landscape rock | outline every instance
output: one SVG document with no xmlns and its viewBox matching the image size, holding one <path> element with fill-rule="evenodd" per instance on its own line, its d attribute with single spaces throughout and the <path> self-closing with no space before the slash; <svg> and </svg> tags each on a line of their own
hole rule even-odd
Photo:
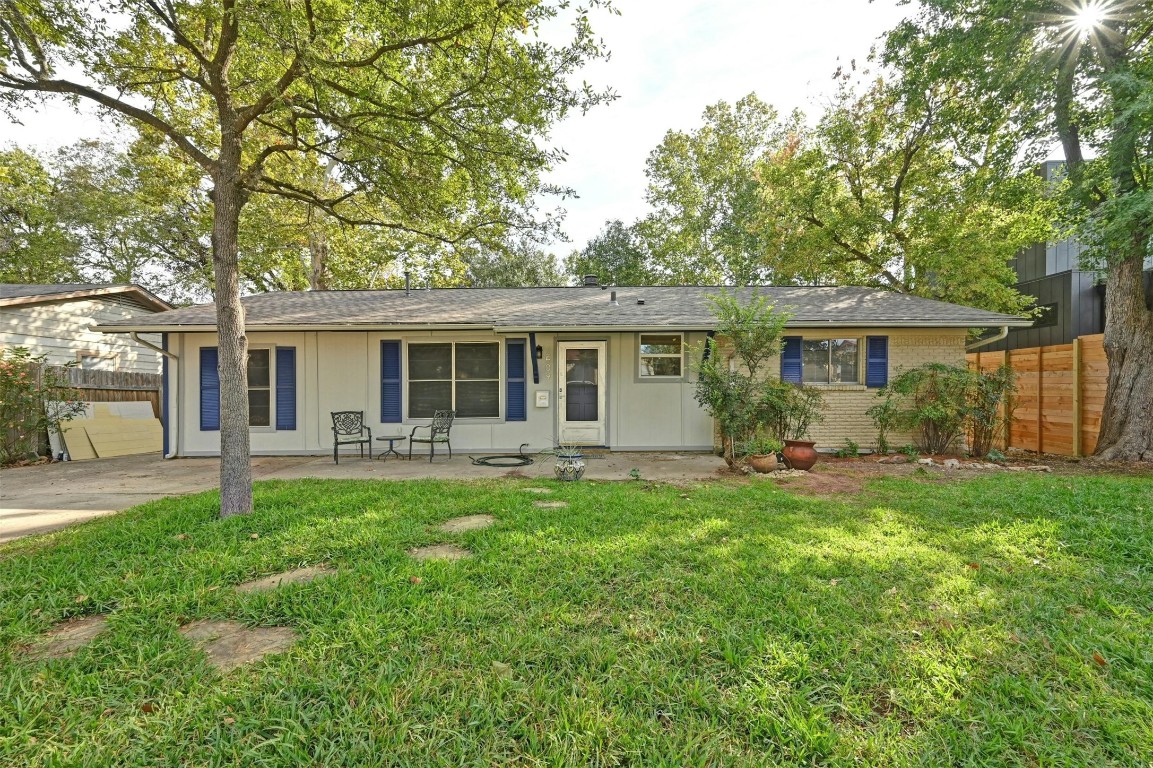
<svg viewBox="0 0 1153 768">
<path fill-rule="evenodd" d="M 319 578 L 334 574 L 335 570 L 327 566 L 319 565 L 296 569 L 276 574 L 243 583 L 236 586 L 235 590 L 239 592 L 251 592 L 271 590 L 285 584 L 307 583 Z"/>
<path fill-rule="evenodd" d="M 234 621 L 213 621 L 201 620 L 184 626 L 179 631 L 205 653 L 210 664 L 222 672 L 227 672 L 240 666 L 257 661 L 267 655 L 281 653 L 288 649 L 296 639 L 295 631 L 288 627 L 248 627 Z"/>
<path fill-rule="evenodd" d="M 29 655 L 34 658 L 68 658 L 75 654 L 78 650 L 92 641 L 107 628 L 107 617 L 102 614 L 73 619 L 58 624 L 30 649 Z"/>
<path fill-rule="evenodd" d="M 451 560 L 458 560 L 470 557 L 472 553 L 468 550 L 452 544 L 437 544 L 428 546 L 411 549 L 407 552 L 410 556 L 418 560 L 432 560 L 436 559 Z"/>
<path fill-rule="evenodd" d="M 1053 471 L 1051 467 L 1046 465 L 1030 465 L 1026 466 L 1009 466 L 1004 468 L 1010 471 L 1050 472 Z"/>
<path fill-rule="evenodd" d="M 877 463 L 894 465 L 899 464 L 905 464 L 910 463 L 911 460 L 909 456 L 902 454 L 893 454 L 893 455 L 880 458 Z"/>
<path fill-rule="evenodd" d="M 959 469 L 961 466 L 961 462 L 956 459 L 946 459 L 943 463 L 944 468 L 949 469 Z"/>
<path fill-rule="evenodd" d="M 917 460 L 917 464 L 925 466 L 935 466 L 935 461 L 931 458 L 922 458 Z"/>
<path fill-rule="evenodd" d="M 439 530 L 449 533 L 455 533 L 481 529 L 488 527 L 495 523 L 496 519 L 492 514 L 477 514 L 459 517 L 448 520 L 439 526 Z"/>
</svg>

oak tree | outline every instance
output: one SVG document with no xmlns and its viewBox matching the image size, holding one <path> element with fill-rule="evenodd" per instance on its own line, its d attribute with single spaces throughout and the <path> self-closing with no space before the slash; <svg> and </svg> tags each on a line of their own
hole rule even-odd
<svg viewBox="0 0 1153 768">
<path fill-rule="evenodd" d="M 159 133 L 197 166 L 212 200 L 211 244 L 218 330 L 221 409 L 221 515 L 252 511 L 246 370 L 247 345 L 238 266 L 240 214 L 254 194 L 268 193 L 308 203 L 345 223 L 371 225 L 457 242 L 494 223 L 528 226 L 527 200 L 540 186 L 540 175 L 559 155 L 541 144 L 550 125 L 573 108 L 586 107 L 606 96 L 568 83 L 573 73 L 587 60 L 604 52 L 590 30 L 586 9 L 575 8 L 572 41 L 564 46 L 547 43 L 533 33 L 570 5 L 532 0 L 279 0 L 110 0 L 99 4 L 70 0 L 17 0 L 0 4 L 0 97 L 13 110 L 45 98 L 86 99 L 112 114 Z M 318 157 L 336 182 L 331 192 L 303 186 L 279 173 L 277 160 L 305 153 Z"/>
</svg>

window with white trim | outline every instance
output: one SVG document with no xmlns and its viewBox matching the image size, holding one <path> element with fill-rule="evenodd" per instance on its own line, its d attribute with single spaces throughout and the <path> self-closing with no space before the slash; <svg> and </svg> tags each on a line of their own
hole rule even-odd
<svg viewBox="0 0 1153 768">
<path fill-rule="evenodd" d="M 436 410 L 455 410 L 458 418 L 499 418 L 500 360 L 500 344 L 496 342 L 454 342 L 450 343 L 409 343 L 408 348 L 408 418 L 432 418 Z"/>
<path fill-rule="evenodd" d="M 272 427 L 272 352 L 270 348 L 250 348 L 248 352 L 247 369 L 249 413 L 249 427 Z"/>
<path fill-rule="evenodd" d="M 860 384 L 860 351 L 862 346 L 859 339 L 853 338 L 831 339 L 817 339 L 803 338 L 802 343 L 802 382 L 808 384 Z"/>
<path fill-rule="evenodd" d="M 640 334 L 639 376 L 645 378 L 681 378 L 683 371 L 683 334 Z"/>
</svg>

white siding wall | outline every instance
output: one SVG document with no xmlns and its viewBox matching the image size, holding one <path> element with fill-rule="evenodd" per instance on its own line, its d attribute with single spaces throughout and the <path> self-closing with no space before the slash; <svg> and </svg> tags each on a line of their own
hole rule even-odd
<svg viewBox="0 0 1153 768">
<path fill-rule="evenodd" d="M 134 342 L 127 334 L 105 334 L 90 330 L 89 326 L 107 321 L 146 314 L 147 310 L 133 304 L 123 303 L 111 298 L 92 298 L 0 307 L 0 348 L 27 347 L 35 354 L 48 354 L 48 363 L 58 365 L 78 361 L 80 352 L 114 356 L 116 370 L 150 373 L 161 373 L 160 354 Z M 141 335 L 147 340 L 159 346 L 159 336 Z"/>
<path fill-rule="evenodd" d="M 510 452 L 527 442 L 529 452 L 551 447 L 557 430 L 557 342 L 606 341 L 608 350 L 607 445 L 615 450 L 709 450 L 713 445 L 713 421 L 695 403 L 693 361 L 699 357 L 704 333 L 686 334 L 685 377 L 672 381 L 640 381 L 638 375 L 638 333 L 536 334 L 544 355 L 538 362 L 540 382 L 532 382 L 531 359 L 526 370 L 527 420 L 518 422 L 504 422 L 505 404 L 505 338 L 525 338 L 527 333 L 506 337 L 487 332 L 460 334 L 437 332 L 394 334 L 375 332 L 309 332 L 249 335 L 252 345 L 292 346 L 297 348 L 297 429 L 293 431 L 252 430 L 252 447 L 255 454 L 323 454 L 331 451 L 331 410 L 363 410 L 374 435 L 408 434 L 419 419 L 387 424 L 380 422 L 380 341 L 501 341 L 501 420 L 458 420 L 452 431 L 454 451 Z M 199 347 L 217 345 L 213 334 L 173 334 L 169 345 L 181 358 L 173 364 L 171 403 L 180 402 L 182 415 L 176 427 L 176 450 L 183 455 L 217 454 L 220 433 L 199 430 Z M 887 331 L 876 329 L 837 330 L 837 337 L 890 335 L 890 375 L 929 360 L 954 363 L 964 362 L 964 330 Z M 822 446 L 838 447 L 849 436 L 865 447 L 875 443 L 875 431 L 863 411 L 876 402 L 876 391 L 857 386 L 828 389 L 827 421 L 812 432 Z M 548 392 L 548 408 L 535 406 L 535 392 Z M 768 370 L 777 370 L 775 361 L 768 362 Z"/>
</svg>

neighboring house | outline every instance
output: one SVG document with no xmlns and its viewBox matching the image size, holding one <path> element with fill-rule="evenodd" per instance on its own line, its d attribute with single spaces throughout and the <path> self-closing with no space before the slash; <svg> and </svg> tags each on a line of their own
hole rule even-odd
<svg viewBox="0 0 1153 768">
<path fill-rule="evenodd" d="M 39 285 L 0 284 L 0 348 L 26 347 L 35 355 L 47 355 L 49 365 L 76 363 L 84 369 L 129 371 L 156 374 L 161 372 L 161 355 L 127 336 L 111 336 L 91 329 L 95 325 L 172 309 L 170 305 L 137 285 L 69 284 Z M 142 337 L 159 346 L 160 336 Z"/>
<path fill-rule="evenodd" d="M 560 440 L 621 450 L 712 450 L 714 423 L 694 400 L 694 365 L 714 324 L 708 297 L 722 289 L 703 287 L 598 287 L 593 278 L 585 287 L 301 292 L 259 294 L 243 298 L 250 351 L 248 368 L 252 453 L 257 454 L 323 454 L 332 450 L 331 411 L 363 410 L 374 435 L 407 434 L 413 425 L 427 423 L 436 409 L 455 409 L 458 417 L 452 431 L 453 448 L 467 451 L 541 450 Z M 762 287 L 734 289 L 745 298 L 755 291 L 792 313 L 781 359 L 771 364 L 787 380 L 820 386 L 828 402 L 825 422 L 811 436 L 824 446 L 839 446 L 847 437 L 863 445 L 876 444 L 876 430 L 864 411 L 877 401 L 876 392 L 896 371 L 932 361 L 963 365 L 969 328 L 1028 325 L 1027 319 L 867 288 Z M 164 404 L 166 455 L 218 455 L 220 414 L 215 306 L 203 305 L 103 323 L 98 330 L 118 335 L 131 331 L 164 334 L 167 388 Z"/>
<path fill-rule="evenodd" d="M 1006 338 L 982 347 L 982 351 L 1000 351 L 1071 343 L 1076 337 L 1104 333 L 1105 299 L 1104 277 L 1096 270 L 1083 268 L 1081 257 L 1087 248 L 1074 237 L 1054 242 L 1035 243 L 1021 250 L 1012 262 L 1018 281 L 1016 288 L 1023 294 L 1034 297 L 1039 312 L 1030 325 L 1010 330 Z M 1037 172 L 1048 180 L 1057 183 L 1064 175 L 1064 161 L 1046 161 Z M 1146 263 L 1145 281 L 1147 298 L 1153 295 L 1153 256 Z"/>
</svg>

